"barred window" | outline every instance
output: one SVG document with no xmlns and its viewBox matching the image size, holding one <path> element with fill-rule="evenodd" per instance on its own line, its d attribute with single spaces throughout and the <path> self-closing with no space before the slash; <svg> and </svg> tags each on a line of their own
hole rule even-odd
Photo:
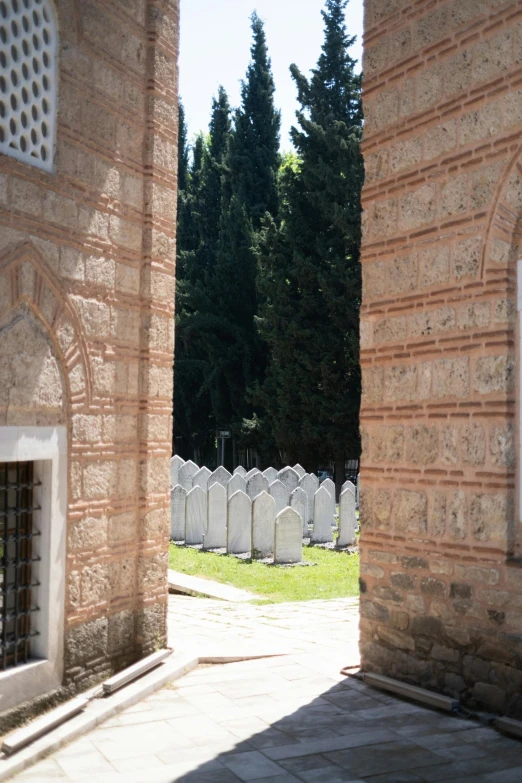
<svg viewBox="0 0 522 783">
<path fill-rule="evenodd" d="M 33 488 L 38 485 L 34 478 L 34 463 L 30 462 L 0 463 L 0 671 L 26 663 L 30 656 L 30 641 L 37 633 L 32 617 L 38 610 L 36 602 L 39 584 L 35 578 L 35 570 L 33 566 L 40 560 L 33 550 L 33 539 L 40 535 L 34 524 L 33 515 L 39 509 L 35 506 Z"/>
<path fill-rule="evenodd" d="M 56 126 L 57 98 L 57 28 L 54 9 L 51 0 L 0 0 L 0 152 L 39 168 L 51 171 L 53 166 Z"/>
</svg>

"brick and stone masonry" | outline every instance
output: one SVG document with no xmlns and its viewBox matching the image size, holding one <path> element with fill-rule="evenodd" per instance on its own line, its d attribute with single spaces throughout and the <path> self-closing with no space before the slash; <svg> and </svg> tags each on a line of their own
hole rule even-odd
<svg viewBox="0 0 522 783">
<path fill-rule="evenodd" d="M 517 266 L 522 230 L 522 3 L 512 0 L 366 0 L 364 80 L 366 185 L 364 189 L 363 294 L 361 344 L 363 378 L 362 435 L 362 652 L 364 668 L 445 692 L 498 711 L 522 712 L 522 537 L 517 459 L 519 405 L 518 372 L 520 353 L 517 320 Z"/>
<path fill-rule="evenodd" d="M 67 426 L 69 462 L 65 658 L 64 683 L 84 687 L 165 644 L 169 523 L 176 200 L 178 0 L 56 0 L 59 29 L 58 129 L 55 172 L 49 173 L 0 155 L 0 426 L 61 424 Z"/>
</svg>

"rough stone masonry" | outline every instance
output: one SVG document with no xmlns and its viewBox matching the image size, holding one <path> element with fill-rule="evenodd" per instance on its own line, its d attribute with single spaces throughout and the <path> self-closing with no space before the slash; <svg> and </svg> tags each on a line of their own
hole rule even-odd
<svg viewBox="0 0 522 783">
<path fill-rule="evenodd" d="M 0 428 L 8 426 L 66 425 L 68 438 L 68 484 L 64 683 L 83 687 L 166 643 L 167 561 L 169 530 L 176 191 L 178 0 L 57 0 L 59 69 L 57 142 L 54 171 L 48 172 L 0 155 Z"/>
<path fill-rule="evenodd" d="M 363 293 L 361 344 L 364 392 L 362 411 L 363 457 L 362 480 L 362 651 L 364 668 L 440 690 L 501 712 L 522 713 L 522 562 L 518 464 L 515 451 L 519 438 L 518 370 L 520 347 L 517 325 L 517 262 L 520 257 L 522 202 L 522 9 L 520 1 L 482 0 L 366 0 L 364 75 L 366 185 L 364 190 Z"/>
</svg>

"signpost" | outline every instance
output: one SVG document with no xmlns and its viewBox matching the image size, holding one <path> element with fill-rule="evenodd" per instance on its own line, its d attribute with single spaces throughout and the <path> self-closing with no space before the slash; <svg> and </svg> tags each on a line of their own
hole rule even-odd
<svg viewBox="0 0 522 783">
<path fill-rule="evenodd" d="M 221 429 L 216 430 L 218 467 L 220 465 L 224 466 L 225 456 L 225 441 L 232 436 L 230 430 Z"/>
</svg>

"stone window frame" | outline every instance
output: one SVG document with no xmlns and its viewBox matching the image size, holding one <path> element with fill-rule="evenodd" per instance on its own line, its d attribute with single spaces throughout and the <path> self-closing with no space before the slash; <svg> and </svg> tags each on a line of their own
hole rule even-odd
<svg viewBox="0 0 522 783">
<path fill-rule="evenodd" d="M 65 427 L 8 426 L 0 428 L 0 462 L 34 462 L 35 478 L 41 482 L 38 499 L 41 510 L 34 517 L 35 526 L 40 530 L 38 576 L 40 584 L 35 597 L 41 610 L 36 616 L 36 623 L 39 634 L 31 640 L 31 658 L 26 664 L 0 672 L 0 712 L 59 688 L 62 684 L 64 665 L 64 622 L 65 600 L 67 479 L 67 432 Z"/>
</svg>

